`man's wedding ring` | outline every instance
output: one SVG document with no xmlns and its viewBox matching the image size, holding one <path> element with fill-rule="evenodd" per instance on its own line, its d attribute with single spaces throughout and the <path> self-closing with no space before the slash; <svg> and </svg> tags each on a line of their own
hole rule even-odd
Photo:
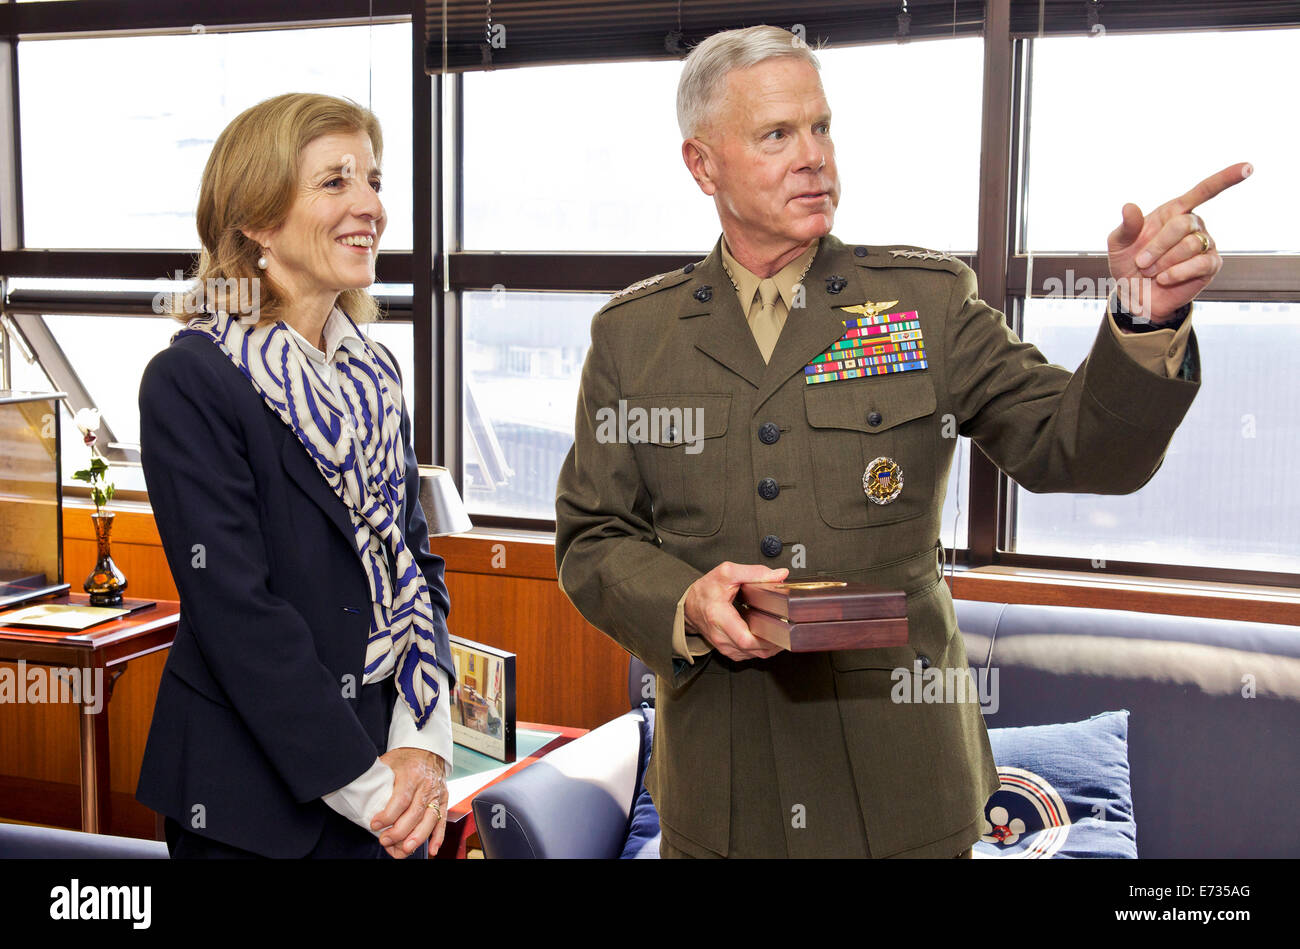
<svg viewBox="0 0 1300 949">
<path fill-rule="evenodd" d="M 1202 249 L 1201 253 L 1205 253 L 1209 251 L 1211 245 L 1208 236 L 1203 231 L 1197 230 L 1192 233 L 1201 241 Z"/>
</svg>

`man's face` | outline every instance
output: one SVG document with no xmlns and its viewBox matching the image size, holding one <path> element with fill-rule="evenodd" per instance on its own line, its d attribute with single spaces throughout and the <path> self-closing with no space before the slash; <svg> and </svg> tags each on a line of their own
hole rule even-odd
<svg viewBox="0 0 1300 949">
<path fill-rule="evenodd" d="M 728 73 L 722 95 L 714 103 L 707 126 L 700 131 L 701 159 L 693 165 L 687 148 L 687 162 L 704 192 L 714 196 L 724 230 L 742 235 L 756 246 L 782 248 L 805 243 L 830 233 L 840 190 L 829 126 L 830 113 L 816 68 L 792 57 L 780 57 Z"/>
</svg>

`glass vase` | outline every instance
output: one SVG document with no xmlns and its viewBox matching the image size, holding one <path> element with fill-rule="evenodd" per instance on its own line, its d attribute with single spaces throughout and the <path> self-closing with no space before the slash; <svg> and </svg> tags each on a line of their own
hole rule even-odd
<svg viewBox="0 0 1300 949">
<path fill-rule="evenodd" d="M 90 606 L 119 606 L 123 598 L 123 592 L 127 586 L 127 579 L 111 558 L 111 531 L 115 514 L 110 512 L 91 514 L 95 529 L 97 546 L 97 560 L 93 570 L 84 583 L 84 589 L 89 595 Z"/>
</svg>

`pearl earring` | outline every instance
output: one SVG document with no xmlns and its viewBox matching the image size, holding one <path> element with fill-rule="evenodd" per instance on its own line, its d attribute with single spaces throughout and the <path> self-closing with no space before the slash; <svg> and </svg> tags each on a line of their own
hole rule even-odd
<svg viewBox="0 0 1300 949">
<path fill-rule="evenodd" d="M 267 268 L 268 264 L 267 258 L 263 255 L 258 258 L 257 263 L 258 268 L 263 270 Z"/>
</svg>

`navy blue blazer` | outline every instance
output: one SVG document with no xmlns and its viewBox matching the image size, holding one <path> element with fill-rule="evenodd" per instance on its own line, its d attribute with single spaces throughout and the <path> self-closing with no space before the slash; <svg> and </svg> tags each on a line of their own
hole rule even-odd
<svg viewBox="0 0 1300 949">
<path fill-rule="evenodd" d="M 138 800 L 198 834 L 273 858 L 304 857 L 318 841 L 329 808 L 320 798 L 357 778 L 385 751 L 391 703 L 380 721 L 357 714 L 371 613 L 369 590 L 346 509 L 322 477 L 299 440 L 263 400 L 246 377 L 209 338 L 182 336 L 152 359 L 144 371 L 139 394 L 142 462 L 159 535 L 181 600 L 179 627 L 162 676 L 136 794 Z M 406 449 L 406 483 L 403 513 L 407 543 L 426 578 L 437 623 L 437 652 L 450 684 L 454 682 L 446 623 L 449 606 L 443 559 L 429 552 L 427 523 L 419 502 L 419 477 L 405 404 L 400 428 Z"/>
</svg>

